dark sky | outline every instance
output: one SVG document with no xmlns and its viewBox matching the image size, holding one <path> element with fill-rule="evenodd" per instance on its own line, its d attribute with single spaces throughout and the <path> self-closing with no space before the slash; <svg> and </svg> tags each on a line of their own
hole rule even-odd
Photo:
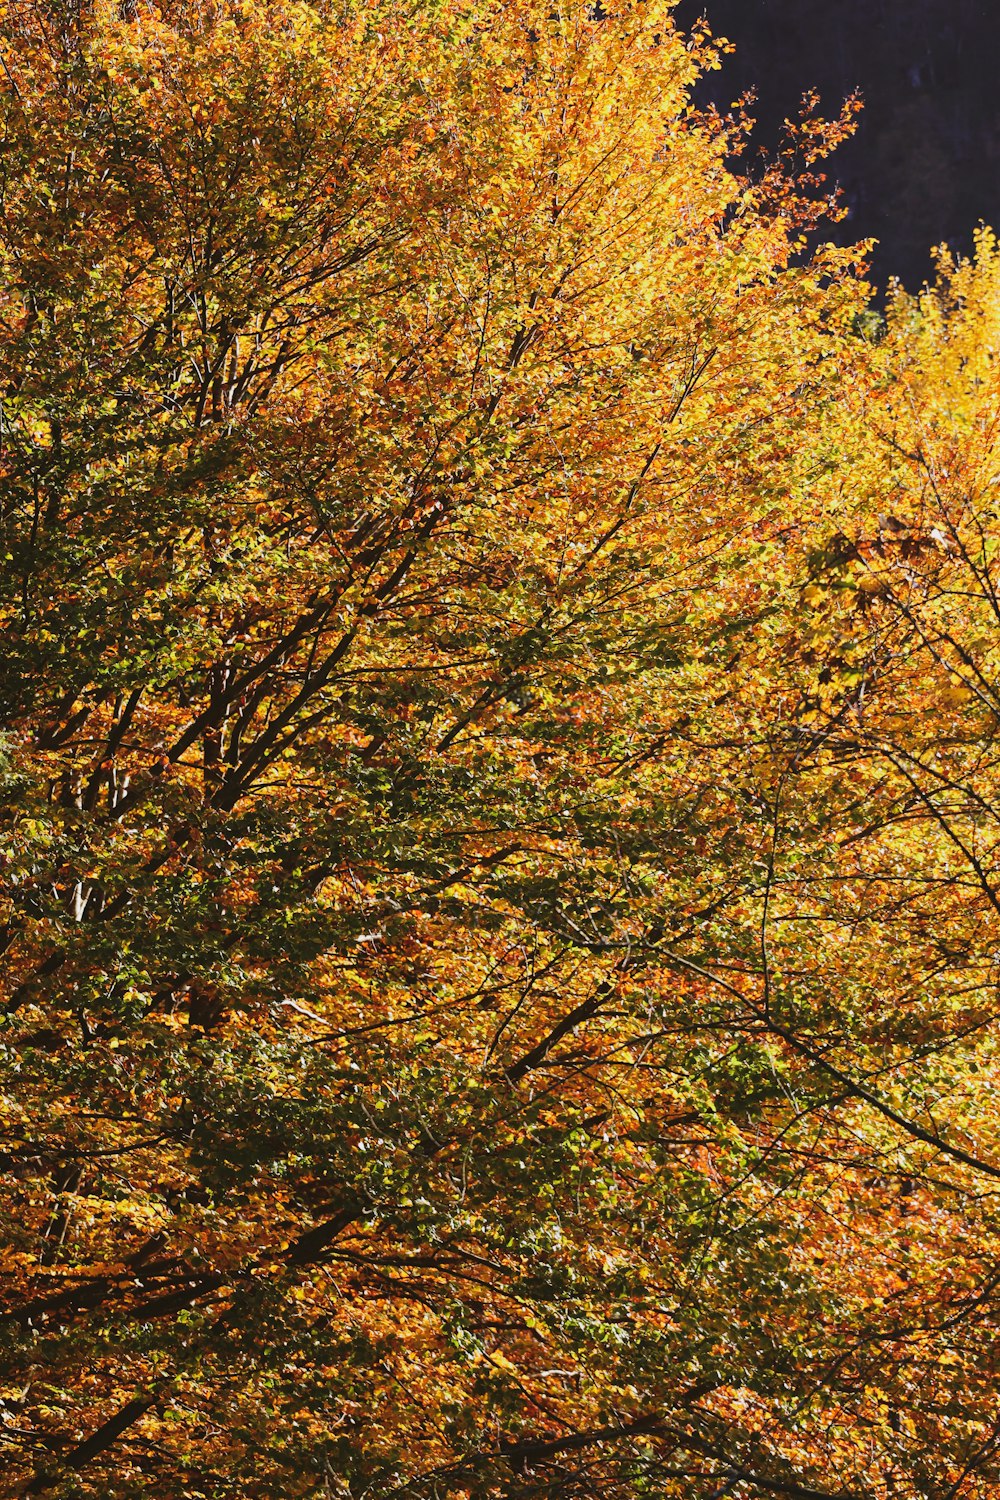
<svg viewBox="0 0 1000 1500">
<path fill-rule="evenodd" d="M 1000 229 L 1000 0 L 681 0 L 677 14 L 683 27 L 704 13 L 716 34 L 728 36 L 738 49 L 704 85 L 706 96 L 723 107 L 750 87 L 757 91 L 758 144 L 774 145 L 784 117 L 796 113 L 803 91 L 818 88 L 826 114 L 835 114 L 845 96 L 858 89 L 866 102 L 856 137 L 838 151 L 827 170 L 840 182 L 851 210 L 849 220 L 834 232 L 842 242 L 875 234 L 881 243 L 873 264 L 873 277 L 881 285 L 894 274 L 915 290 L 930 274 L 929 248 L 943 240 L 967 252 L 976 226 L 982 219 Z"/>
</svg>

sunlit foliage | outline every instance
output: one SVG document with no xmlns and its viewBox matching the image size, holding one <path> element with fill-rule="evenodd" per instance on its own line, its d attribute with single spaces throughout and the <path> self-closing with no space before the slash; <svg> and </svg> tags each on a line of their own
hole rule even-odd
<svg viewBox="0 0 1000 1500">
<path fill-rule="evenodd" d="M 803 122 L 796 149 L 813 175 L 739 176 L 736 127 L 690 109 L 690 84 L 715 59 L 708 37 L 679 35 L 662 0 L 595 11 L 528 0 L 93 7 L 53 0 L 4 12 L 0 195 L 3 1044 L 3 1426 L 9 1494 L 60 1497 L 599 1497 L 984 1497 L 999 1494 L 996 1030 L 999 906 L 997 444 L 1000 257 L 985 235 L 976 266 L 942 264 L 938 289 L 874 314 L 853 254 L 805 247 L 823 205 L 815 164 L 845 126 Z"/>
</svg>

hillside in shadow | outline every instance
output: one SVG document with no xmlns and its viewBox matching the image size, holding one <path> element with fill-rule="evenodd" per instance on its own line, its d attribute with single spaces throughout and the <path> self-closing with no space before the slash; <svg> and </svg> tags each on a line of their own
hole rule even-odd
<svg viewBox="0 0 1000 1500">
<path fill-rule="evenodd" d="M 1000 6 L 984 0 L 682 0 L 677 15 L 683 27 L 705 14 L 715 34 L 728 37 L 737 47 L 720 72 L 707 77 L 701 96 L 725 109 L 745 90 L 757 94 L 755 145 L 770 149 L 779 141 L 784 118 L 797 113 L 804 90 L 818 89 L 825 114 L 835 115 L 845 97 L 857 89 L 865 101 L 856 136 L 839 149 L 829 169 L 843 191 L 850 215 L 835 231 L 841 243 L 872 235 L 879 240 L 871 274 L 879 285 L 896 275 L 912 290 L 930 274 L 929 247 L 946 242 L 963 253 L 971 248 L 973 231 L 980 221 L 1000 225 L 1000 89 L 996 83 L 1000 51 Z"/>
</svg>

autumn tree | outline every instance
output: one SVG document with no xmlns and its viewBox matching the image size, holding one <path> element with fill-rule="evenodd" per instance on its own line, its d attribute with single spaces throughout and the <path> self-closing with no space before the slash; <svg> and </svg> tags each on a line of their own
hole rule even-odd
<svg viewBox="0 0 1000 1500">
<path fill-rule="evenodd" d="M 12 7 L 3 19 L 2 308 L 4 935 L 4 1411 L 11 1495 L 215 1496 L 961 1496 L 997 1493 L 997 1431 L 990 1398 L 999 1144 L 990 1112 L 993 864 L 985 856 L 993 718 L 940 633 L 954 613 L 989 675 L 989 567 L 971 604 L 954 528 L 894 496 L 929 496 L 927 472 L 988 474 L 991 361 L 945 295 L 900 307 L 879 341 L 850 254 L 801 248 L 819 206 L 778 168 L 753 184 L 732 170 L 733 130 L 688 105 L 711 44 L 673 29 L 669 4 L 557 9 L 547 2 L 85 8 L 56 0 Z M 958 470 L 916 437 L 924 420 L 963 457 Z M 799 145 L 812 159 L 838 135 L 808 120 Z"/>
</svg>

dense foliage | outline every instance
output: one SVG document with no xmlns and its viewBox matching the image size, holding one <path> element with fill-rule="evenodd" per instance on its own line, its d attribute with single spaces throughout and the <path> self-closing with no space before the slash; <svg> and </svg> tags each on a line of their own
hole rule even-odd
<svg viewBox="0 0 1000 1500">
<path fill-rule="evenodd" d="M 942 266 L 938 289 L 876 318 L 849 253 L 800 251 L 818 208 L 779 166 L 753 187 L 731 172 L 728 127 L 688 105 L 711 44 L 676 32 L 662 0 L 589 10 L 540 0 L 346 0 L 139 7 L 40 0 L 4 12 L 0 202 L 3 899 L 2 1440 L 10 1495 L 198 1497 L 802 1497 L 961 1500 L 1000 1494 L 997 1050 L 1000 632 L 996 513 L 1000 255 L 985 235 L 976 265 Z M 821 155 L 840 130 L 805 120 L 800 153 Z"/>
</svg>

